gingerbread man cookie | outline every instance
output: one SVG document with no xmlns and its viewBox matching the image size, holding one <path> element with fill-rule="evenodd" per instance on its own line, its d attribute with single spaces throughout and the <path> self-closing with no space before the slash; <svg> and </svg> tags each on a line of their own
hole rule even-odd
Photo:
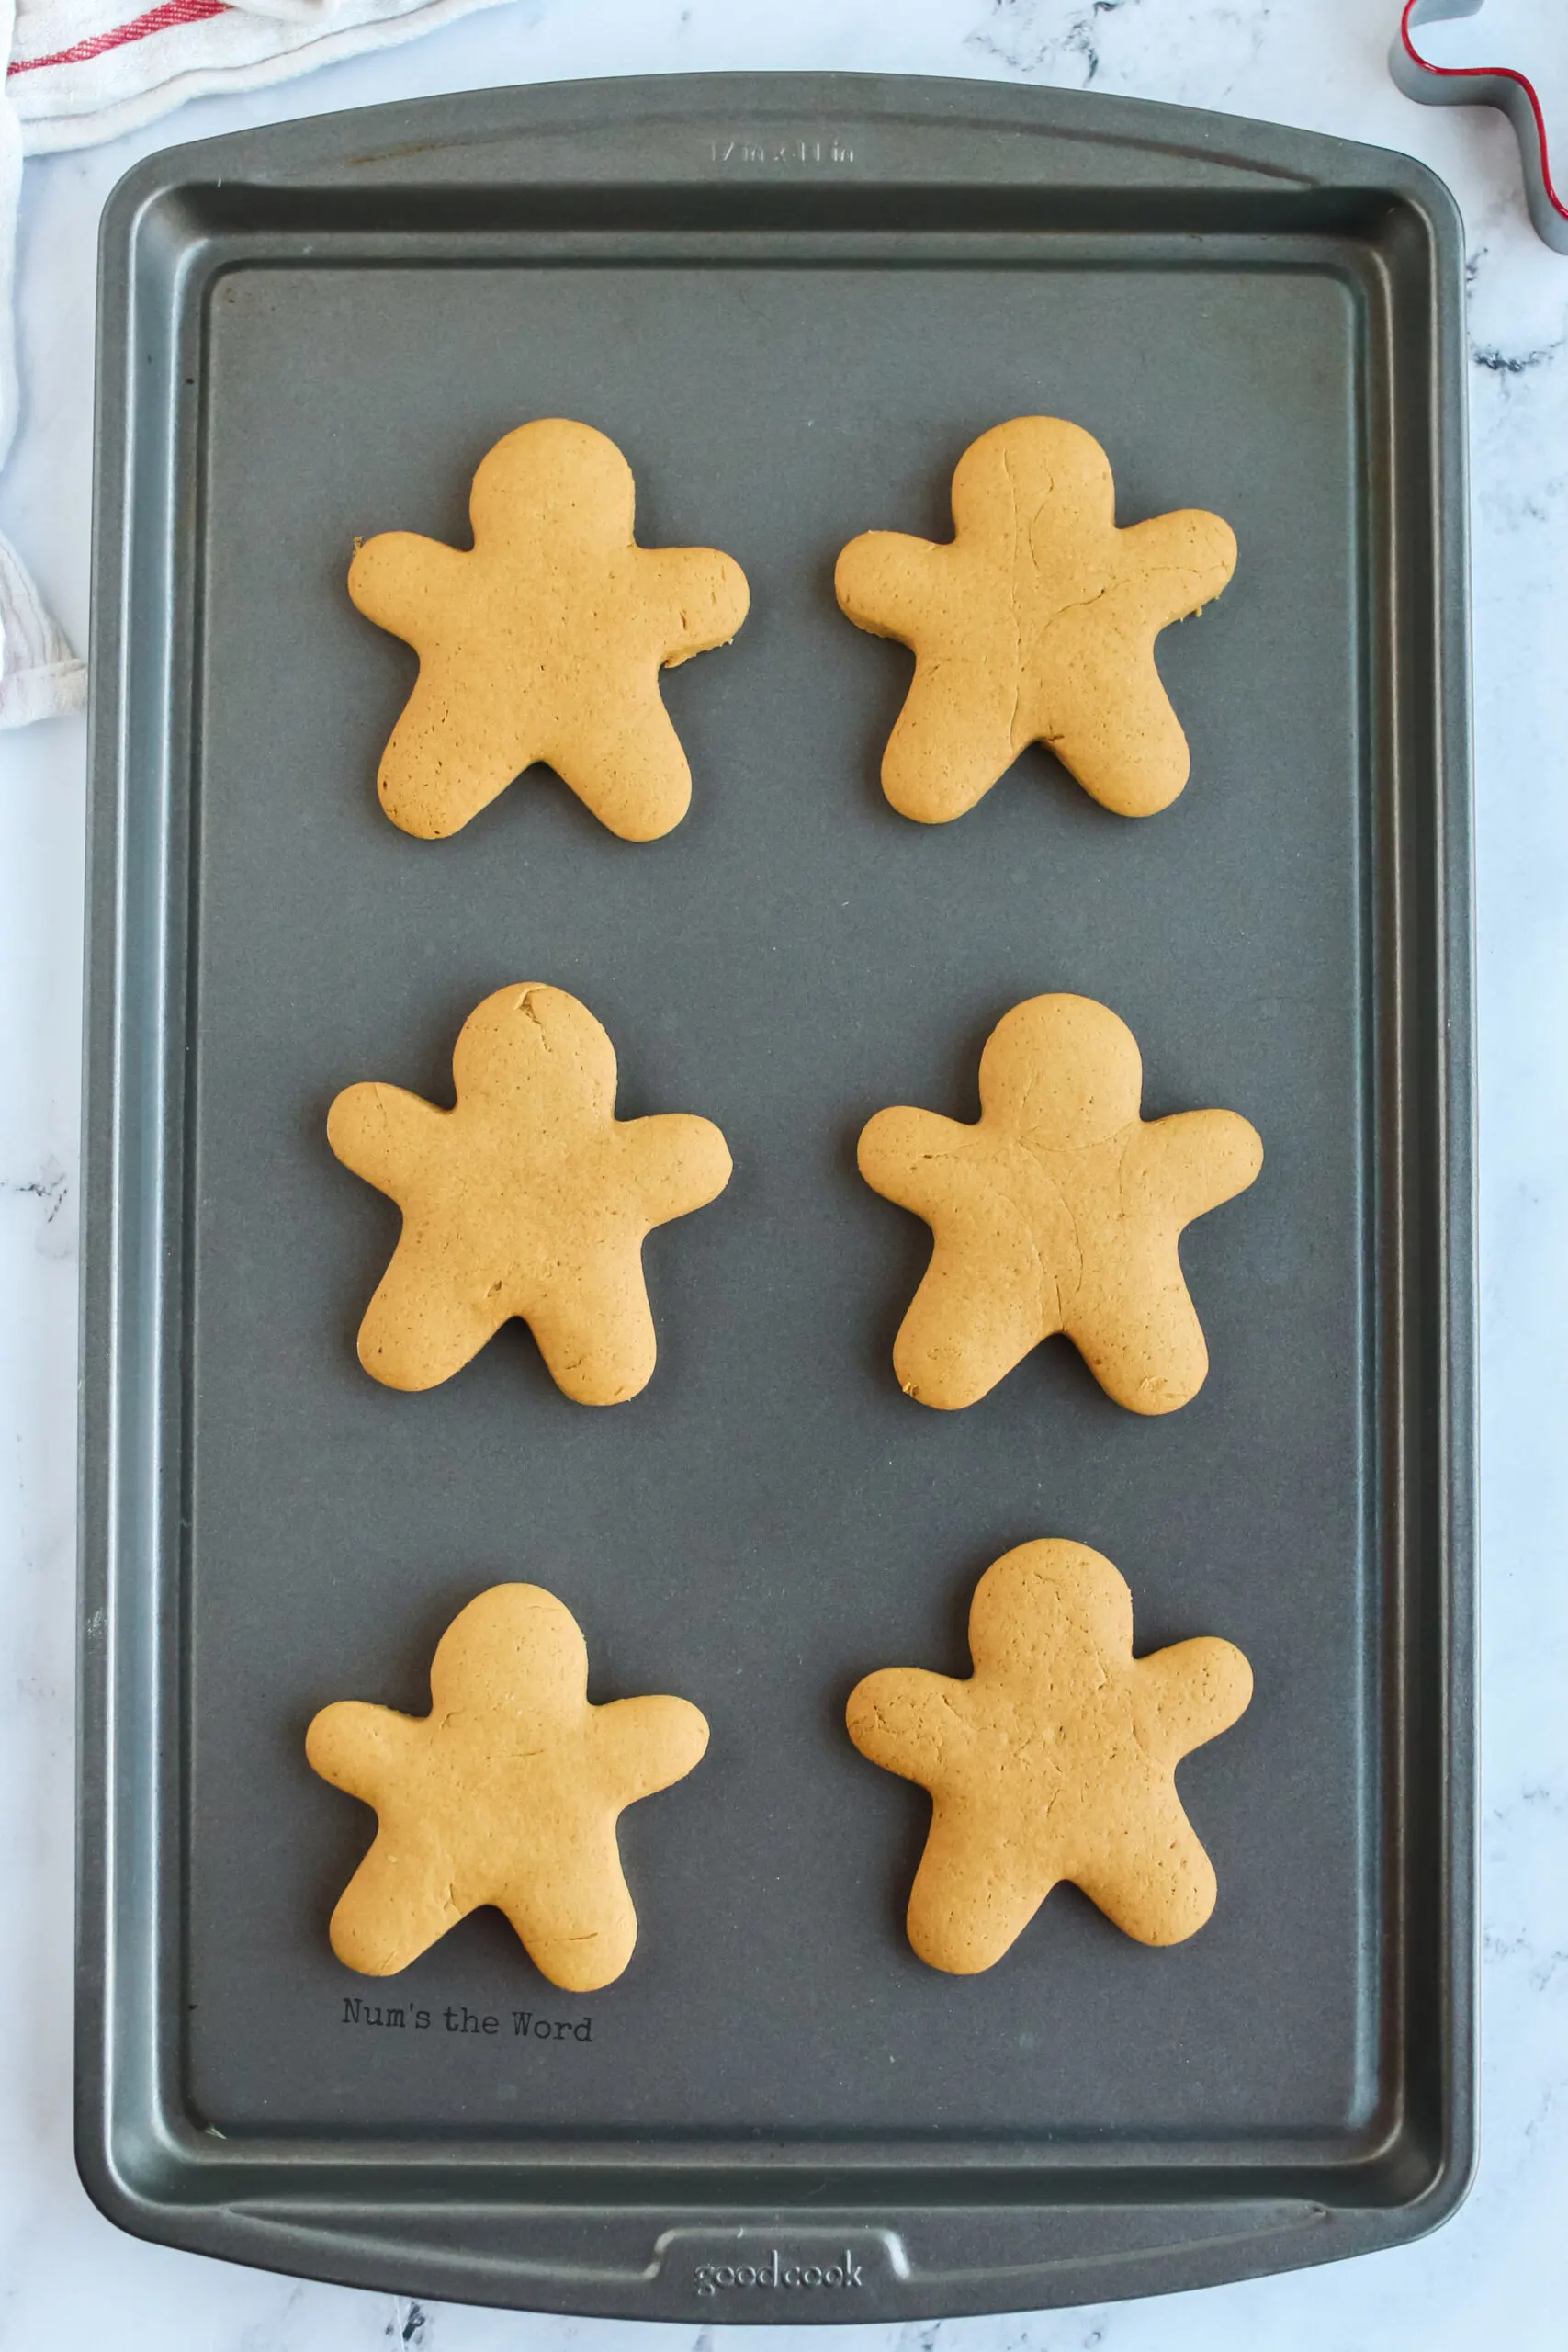
<svg viewBox="0 0 1568 2352">
<path fill-rule="evenodd" d="M 1089 433 L 1061 419 L 1025 416 L 992 428 L 964 451 L 953 480 L 953 541 L 942 544 L 882 531 L 854 538 L 840 555 L 835 583 L 840 608 L 860 628 L 906 643 L 916 654 L 915 678 L 883 756 L 883 788 L 895 809 L 923 823 L 947 822 L 973 808 L 1032 741 L 1043 741 L 1094 799 L 1123 816 L 1148 816 L 1172 802 L 1189 779 L 1189 746 L 1156 670 L 1153 641 L 1160 629 L 1217 596 L 1235 570 L 1235 538 L 1221 517 L 1198 510 L 1178 511 L 1118 530 L 1110 461 Z"/>
<path fill-rule="evenodd" d="M 378 1834 L 334 1910 L 329 1930 L 333 1951 L 349 1968 L 376 1976 L 400 1972 L 469 1912 L 486 1905 L 502 1909 L 543 1975 L 569 1992 L 595 1991 L 623 1973 L 636 1943 L 637 1919 L 617 1852 L 616 1818 L 624 1807 L 683 1778 L 704 1756 L 709 1727 L 697 1708 L 679 1697 L 646 1696 L 597 1706 L 587 1700 L 587 1645 L 570 1611 L 546 1589 L 522 1583 L 495 1586 L 467 1605 L 439 1641 L 431 1668 L 432 1713 L 422 1718 L 353 1701 L 330 1704 L 313 1718 L 307 1736 L 307 1758 L 320 1776 L 374 1807 Z"/>
<path fill-rule="evenodd" d="M 1046 1336 L 1065 1331 L 1110 1396 L 1146 1416 L 1172 1411 L 1195 1396 L 1209 1368 L 1205 1340 L 1182 1275 L 1177 1243 L 1185 1224 L 1248 1187 L 1262 1166 L 1262 1144 L 1248 1122 L 1231 1111 L 1204 1109 L 1145 1123 L 1140 1115 L 1142 1060 L 1131 1030 L 1107 1007 L 1077 995 L 1045 995 L 1016 1005 L 994 1029 L 980 1057 L 980 1121 L 967 1125 L 919 1109 L 892 1108 L 875 1114 L 859 1138 L 859 1170 L 873 1189 L 924 1218 L 935 1236 L 931 1261 L 896 1339 L 893 1364 L 905 1393 L 940 1409 L 962 1408 L 978 1400 Z"/>
<path fill-rule="evenodd" d="M 634 542 L 634 476 L 615 444 L 583 424 L 552 418 L 511 432 L 479 463 L 469 499 L 475 545 L 468 552 L 408 533 L 381 534 L 357 548 L 347 580 L 352 601 L 375 623 L 409 641 L 421 656 L 418 680 L 380 761 L 378 787 L 384 810 L 403 831 L 429 840 L 455 833 L 534 762 L 547 763 L 607 828 L 627 841 L 651 841 L 678 825 L 690 802 L 691 770 L 659 693 L 658 672 L 732 639 L 749 610 L 746 577 L 730 557 L 708 548 L 642 548 Z"/>
<path fill-rule="evenodd" d="M 965 1681 L 916 1668 L 890 1668 L 867 1676 L 851 1694 L 846 1716 L 852 1740 L 872 1762 L 924 1786 L 932 1797 L 931 1826 L 908 1903 L 908 1930 L 914 1951 L 932 1967 L 958 1974 L 983 1971 L 1003 1957 L 1059 1880 L 1076 1883 L 1119 1928 L 1147 1945 L 1173 1944 L 1192 1935 L 1208 1920 L 1217 1896 L 1214 1871 L 1175 1792 L 1175 1767 L 1184 1755 L 1230 1727 L 1248 1706 L 1253 1681 L 1247 1660 L 1226 1641 L 1201 1637 L 1134 1659 L 1132 1598 L 1124 1579 L 1105 1557 L 1077 1543 L 1039 1540 L 1009 1552 L 986 1572 L 975 1592 L 968 1623 L 974 1674 Z"/>
<path fill-rule="evenodd" d="M 577 999 L 547 985 L 522 984 L 497 990 L 468 1017 L 453 1054 L 456 1107 L 446 1111 L 393 1085 L 352 1085 L 330 1107 L 328 1141 L 344 1164 L 400 1204 L 405 1222 L 396 1251 L 361 1325 L 357 1351 L 367 1372 L 394 1389 L 424 1390 L 453 1375 L 513 1316 L 528 1323 L 557 1385 L 582 1404 L 615 1404 L 638 1394 L 653 1372 L 657 1345 L 639 1252 L 649 1229 L 710 1203 L 728 1183 L 732 1163 L 720 1130 L 704 1118 L 675 1114 L 619 1122 L 614 1114 L 616 1061 L 607 1033 Z"/>
</svg>

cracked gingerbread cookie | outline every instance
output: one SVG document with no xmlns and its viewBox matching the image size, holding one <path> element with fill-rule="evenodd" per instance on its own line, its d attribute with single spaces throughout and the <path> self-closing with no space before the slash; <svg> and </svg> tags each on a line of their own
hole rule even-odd
<svg viewBox="0 0 1568 2352">
<path fill-rule="evenodd" d="M 636 1396 L 652 1376 L 657 1343 L 641 1262 L 641 1243 L 651 1227 L 705 1206 L 724 1190 L 732 1167 L 721 1131 L 704 1117 L 672 1114 L 625 1121 L 615 1118 L 616 1057 L 605 1030 L 576 998 L 553 987 L 525 983 L 498 990 L 468 1015 L 453 1053 L 456 1106 L 446 1111 L 393 1085 L 359 1083 L 340 1093 L 329 1111 L 328 1141 L 343 1163 L 400 1204 L 404 1221 L 397 1250 L 359 1329 L 358 1358 L 374 1378 L 401 1391 L 428 1389 L 453 1375 L 513 1316 L 528 1324 L 557 1385 L 580 1403 L 608 1406 Z"/>
<path fill-rule="evenodd" d="M 1059 1881 L 1074 1883 L 1121 1930 L 1146 1945 L 1170 1945 L 1192 1936 L 1213 1913 L 1216 1874 L 1177 1796 L 1174 1769 L 1184 1755 L 1226 1730 L 1247 1708 L 1253 1683 L 1248 1661 L 1228 1641 L 1199 1637 L 1134 1659 L 1131 1591 L 1113 1564 L 1084 1545 L 1055 1539 L 1023 1544 L 995 1562 L 976 1588 L 968 1624 L 974 1672 L 966 1681 L 917 1668 L 886 1668 L 861 1680 L 847 1703 L 850 1737 L 869 1760 L 926 1788 L 932 1799 L 931 1826 L 908 1905 L 911 1947 L 931 1967 L 961 1974 L 989 1969 L 1006 1953 Z"/>
<path fill-rule="evenodd" d="M 1044 995 L 1014 1006 L 990 1035 L 979 1062 L 980 1120 L 971 1125 L 908 1106 L 880 1111 L 863 1130 L 857 1153 L 861 1173 L 875 1192 L 920 1216 L 933 1229 L 933 1257 L 896 1339 L 893 1363 L 902 1388 L 919 1402 L 945 1410 L 976 1403 L 1044 1338 L 1064 1331 L 1112 1399 L 1141 1415 L 1169 1413 L 1194 1396 L 1208 1372 L 1207 1346 L 1179 1265 L 1179 1237 L 1186 1224 L 1248 1187 L 1262 1166 L 1262 1142 L 1247 1120 L 1228 1110 L 1198 1110 L 1146 1123 L 1141 1116 L 1142 1059 L 1131 1030 L 1107 1007 L 1077 995 Z"/>
<path fill-rule="evenodd" d="M 749 587 L 738 563 L 710 548 L 641 548 L 633 538 L 635 483 L 626 459 L 609 438 L 579 422 L 541 419 L 508 434 L 479 463 L 470 494 L 474 548 L 467 551 L 405 532 L 380 534 L 358 547 L 348 574 L 349 595 L 367 617 L 412 645 L 421 658 L 418 679 L 381 759 L 377 784 L 385 813 L 405 831 L 430 840 L 457 832 L 533 763 L 547 763 L 610 831 L 629 841 L 655 840 L 677 826 L 690 803 L 691 769 L 659 692 L 659 672 L 731 640 L 748 613 Z"/>
<path fill-rule="evenodd" d="M 597 1990 L 623 1973 L 635 1946 L 637 1921 L 618 1854 L 615 1822 L 626 1806 L 685 1777 L 704 1756 L 709 1731 L 702 1713 L 681 1697 L 643 1696 L 596 1706 L 587 1699 L 588 1652 L 581 1629 L 560 1600 L 536 1585 L 502 1584 L 470 1601 L 440 1638 L 431 1668 L 432 1713 L 422 1718 L 355 1701 L 333 1703 L 315 1715 L 307 1733 L 307 1758 L 317 1774 L 375 1809 L 378 1834 L 332 1915 L 332 1949 L 348 1968 L 378 1977 L 400 1972 L 472 1910 L 491 1905 L 505 1914 L 535 1964 L 551 1983 L 573 1993 Z"/>
<path fill-rule="evenodd" d="M 1187 509 L 1118 529 L 1110 460 L 1090 434 L 1061 419 L 1025 416 L 992 428 L 964 451 L 953 479 L 953 540 L 941 544 L 887 531 L 862 535 L 842 549 L 834 581 L 840 608 L 862 629 L 902 642 L 916 653 L 915 678 L 885 751 L 881 781 L 892 807 L 921 823 L 946 823 L 974 807 L 1032 741 L 1043 742 L 1093 798 L 1122 816 L 1147 816 L 1169 805 L 1189 779 L 1190 748 L 1155 666 L 1154 639 L 1165 626 L 1196 612 L 1225 586 L 1236 562 L 1234 533 L 1217 514 Z"/>
</svg>

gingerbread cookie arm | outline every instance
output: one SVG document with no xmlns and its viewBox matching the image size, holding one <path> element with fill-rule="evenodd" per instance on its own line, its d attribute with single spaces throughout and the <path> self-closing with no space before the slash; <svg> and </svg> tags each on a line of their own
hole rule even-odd
<svg viewBox="0 0 1568 2352">
<path fill-rule="evenodd" d="M 589 1738 L 593 1769 L 617 1808 L 674 1784 L 691 1772 L 702 1758 L 708 1746 L 709 1727 L 705 1718 L 693 1703 L 675 1696 L 653 1695 L 614 1702 L 592 1709 Z"/>
<path fill-rule="evenodd" d="M 976 1137 L 975 1126 L 911 1106 L 898 1104 L 876 1113 L 863 1129 L 857 1144 L 857 1162 L 862 1177 L 874 1192 L 931 1223 L 949 1197 L 953 1178 Z"/>
<path fill-rule="evenodd" d="M 1143 1203 L 1158 1203 L 1179 1227 L 1248 1189 L 1263 1165 L 1263 1144 L 1255 1128 L 1239 1114 L 1215 1108 L 1174 1114 L 1145 1125 L 1127 1171 Z"/>
<path fill-rule="evenodd" d="M 422 652 L 427 642 L 437 643 L 454 631 L 449 609 L 467 601 L 472 555 L 416 534 L 389 531 L 374 537 L 357 548 L 347 575 L 350 599 L 366 617 Z"/>
<path fill-rule="evenodd" d="M 835 594 L 841 611 L 859 629 L 915 647 L 917 632 L 924 626 L 934 600 L 942 595 L 944 577 L 939 566 L 952 549 L 907 534 L 875 530 L 857 537 L 841 550 L 835 568 Z"/>
<path fill-rule="evenodd" d="M 341 1091 L 328 1111 L 327 1132 L 330 1148 L 344 1165 L 386 1195 L 400 1201 L 400 1185 L 407 1191 L 411 1161 L 420 1164 L 439 1153 L 450 1130 L 451 1114 L 402 1089 L 380 1082 L 363 1082 Z"/>
<path fill-rule="evenodd" d="M 417 1756 L 421 1722 L 382 1706 L 353 1701 L 334 1702 L 316 1713 L 306 1732 L 306 1756 L 315 1772 L 333 1785 L 375 1807 Z"/>
<path fill-rule="evenodd" d="M 1201 509 L 1175 510 L 1117 532 L 1117 572 L 1119 583 L 1133 590 L 1153 632 L 1197 613 L 1224 590 L 1234 574 L 1238 552 L 1233 529 L 1221 516 Z"/>
<path fill-rule="evenodd" d="M 723 1134 L 714 1123 L 691 1114 L 655 1114 L 618 1125 L 620 1148 L 632 1170 L 638 1200 L 650 1228 L 707 1205 L 725 1190 L 732 1172 L 732 1160 Z"/>
<path fill-rule="evenodd" d="M 852 1742 L 869 1761 L 931 1789 L 939 1775 L 944 1745 L 964 1735 L 966 1683 L 920 1668 L 891 1667 L 864 1677 L 851 1693 L 846 1709 L 846 1724 Z"/>
<path fill-rule="evenodd" d="M 660 667 L 673 668 L 700 653 L 731 643 L 749 614 L 750 586 L 739 562 L 726 554 L 710 548 L 637 549 L 640 572 L 662 602 L 658 657 Z"/>
<path fill-rule="evenodd" d="M 1247 1710 L 1252 1695 L 1253 1677 L 1248 1660 L 1231 1643 L 1216 1637 L 1195 1637 L 1138 1659 L 1133 1668 L 1132 1691 L 1139 1740 L 1171 1770 L 1182 1757 L 1230 1728 Z"/>
</svg>

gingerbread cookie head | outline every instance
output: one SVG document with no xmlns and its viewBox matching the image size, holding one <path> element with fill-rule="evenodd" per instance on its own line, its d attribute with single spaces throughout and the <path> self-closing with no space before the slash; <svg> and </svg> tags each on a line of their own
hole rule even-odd
<svg viewBox="0 0 1568 2352">
<path fill-rule="evenodd" d="M 1179 1801 L 1174 1774 L 1181 1757 L 1229 1727 L 1248 1705 L 1253 1681 L 1247 1661 L 1231 1644 L 1206 1636 L 1134 1659 L 1131 1593 L 1112 1563 L 1080 1544 L 1047 1540 L 1020 1546 L 991 1566 L 976 1588 L 969 1619 L 974 1673 L 964 1681 L 915 1668 L 882 1669 L 859 1683 L 847 1704 L 849 1736 L 869 1760 L 924 1786 L 933 1799 L 931 1830 L 911 1894 L 907 1923 L 913 1950 L 932 1967 L 960 1974 L 989 1969 L 1008 1951 L 1059 1881 L 1074 1882 L 1126 1934 L 1153 1946 L 1183 1941 L 1205 1924 L 1216 1901 L 1216 1875 Z"/>
<path fill-rule="evenodd" d="M 338 1959 L 361 1973 L 385 1976 L 407 1966 L 471 1910 L 491 1905 L 504 1912 L 539 1971 L 564 1990 L 593 1991 L 624 1972 L 636 1942 L 637 1918 L 617 1851 L 616 1819 L 627 1804 L 678 1781 L 703 1758 L 709 1734 L 701 1713 L 679 1697 L 641 1697 L 595 1706 L 587 1700 L 587 1648 L 577 1623 L 555 1596 L 534 1585 L 496 1586 L 468 1605 L 442 1637 L 432 1666 L 432 1713 L 421 1718 L 355 1702 L 334 1702 L 314 1717 L 307 1736 L 307 1758 L 319 1775 L 374 1808 L 378 1833 L 333 1912 L 329 1936 Z"/>
<path fill-rule="evenodd" d="M 983 1114 L 1022 1137 L 1035 1137 L 1050 1150 L 1069 1150 L 1101 1144 L 1139 1119 L 1142 1085 L 1141 1054 L 1131 1030 L 1113 1012 L 1098 1001 L 1076 995 L 1055 994 L 1027 1000 L 1004 1015 L 986 1042 L 979 1067 L 979 1092 Z"/>
<path fill-rule="evenodd" d="M 933 1230 L 932 1260 L 895 1340 L 894 1368 L 905 1392 L 923 1404 L 948 1410 L 972 1406 L 1046 1337 L 1065 1332 L 1111 1397 L 1139 1414 L 1166 1414 L 1190 1401 L 1208 1374 L 1208 1348 L 1179 1264 L 1179 1238 L 1186 1224 L 1249 1186 L 1262 1165 L 1262 1144 L 1248 1122 L 1228 1110 L 1201 1110 L 1146 1123 L 1140 1115 L 1141 1059 L 1134 1035 L 1110 1008 L 1072 995 L 1030 999 L 1003 1017 L 985 1046 L 980 1068 L 981 1118 L 972 1125 L 905 1105 L 877 1113 L 860 1136 L 859 1169 L 871 1188 L 922 1217 Z"/>
<path fill-rule="evenodd" d="M 609 830 L 628 841 L 652 841 L 682 818 L 692 792 L 689 764 L 659 695 L 658 672 L 730 640 L 744 619 L 750 596 L 743 573 L 730 557 L 708 548 L 641 548 L 633 538 L 634 483 L 626 458 L 603 434 L 572 420 L 542 420 L 518 428 L 490 451 L 476 472 L 469 506 L 475 544 L 466 551 L 405 533 L 380 534 L 359 548 L 349 571 L 349 594 L 367 617 L 412 644 L 421 658 L 418 680 L 381 759 L 377 786 L 385 812 L 406 832 L 434 840 L 459 830 L 533 763 L 548 764 Z"/>
<path fill-rule="evenodd" d="M 633 540 L 636 491 L 632 469 L 616 444 L 590 426 L 563 420 L 546 420 L 513 430 L 486 454 L 473 476 L 468 512 L 476 544 L 505 545 L 524 515 L 541 538 L 570 546 L 582 554 L 616 555 Z"/>
<path fill-rule="evenodd" d="M 430 1676 L 433 1716 L 443 1720 L 468 1708 L 493 1724 L 575 1720 L 586 1702 L 589 1665 L 586 1642 L 573 1616 L 556 1598 L 537 1586 L 506 1585 L 491 1588 L 469 1602 L 441 1636 L 432 1661 Z"/>
<path fill-rule="evenodd" d="M 1020 1690 L 1058 1686 L 1066 1696 L 1094 1685 L 1104 1660 L 1129 1658 L 1134 1634 L 1131 1588 L 1110 1561 L 1086 1546 L 1049 1540 L 1022 1545 L 1002 1556 L 982 1577 L 970 1603 L 968 1635 L 975 1673 L 1001 1687 Z"/>
<path fill-rule="evenodd" d="M 339 1160 L 398 1203 L 404 1218 L 397 1250 L 359 1328 L 358 1358 L 371 1376 L 397 1390 L 426 1390 L 453 1375 L 513 1317 L 528 1323 L 556 1385 L 579 1403 L 608 1406 L 635 1396 L 651 1378 L 658 1351 L 640 1251 L 650 1228 L 705 1205 L 726 1187 L 732 1166 L 722 1134 L 707 1120 L 677 1113 L 623 1122 L 615 1118 L 615 1056 L 608 1035 L 586 1007 L 565 991 L 532 982 L 498 990 L 468 1016 L 453 1054 L 457 1103 L 447 1111 L 389 1084 L 356 1084 L 338 1095 L 329 1113 L 328 1139 Z"/>
<path fill-rule="evenodd" d="M 617 1083 L 616 1057 L 607 1032 L 584 1004 L 567 991 L 547 985 L 527 983 L 499 989 L 475 1008 L 464 1023 L 453 1050 L 453 1082 L 459 1100 L 503 1120 L 521 1119 L 532 1131 L 562 1132 L 603 1124 L 613 1116 Z"/>
<path fill-rule="evenodd" d="M 1069 545 L 1101 546 L 1114 528 L 1115 487 L 1109 459 L 1092 435 L 1064 420 L 1022 417 L 991 429 L 969 446 L 958 461 L 952 481 L 952 507 L 956 532 L 989 534 L 1010 540 L 1016 530 L 1027 530 L 1031 560 L 1046 569 L 1063 563 Z"/>
<path fill-rule="evenodd" d="M 841 551 L 835 578 L 840 606 L 859 628 L 904 642 L 916 653 L 915 677 L 883 757 L 882 785 L 892 806 L 919 822 L 948 822 L 974 806 L 1032 741 L 1044 743 L 1097 801 L 1127 817 L 1153 814 L 1179 795 L 1190 771 L 1188 743 L 1157 673 L 1153 647 L 1158 631 L 1218 594 L 1235 570 L 1235 536 L 1218 515 L 1189 509 L 1118 529 L 1110 465 L 1100 446 L 1078 426 L 1060 419 L 1026 416 L 992 428 L 964 451 L 953 479 L 953 540 L 943 545 L 886 531 L 863 534 Z"/>
</svg>

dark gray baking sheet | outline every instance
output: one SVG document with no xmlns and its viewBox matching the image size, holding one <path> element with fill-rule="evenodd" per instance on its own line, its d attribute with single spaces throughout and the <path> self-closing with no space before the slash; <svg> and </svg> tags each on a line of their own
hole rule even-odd
<svg viewBox="0 0 1568 2352">
<path fill-rule="evenodd" d="M 1461 2195 L 1471 2152 L 1468 852 L 1458 228 L 1446 193 L 1406 159 L 1172 109 L 968 85 L 756 76 L 496 93 L 298 124 L 154 156 L 120 186 L 105 223 L 91 912 L 91 1212 L 85 1326 L 81 2160 L 94 2195 L 128 2227 L 208 2251 L 412 2290 L 647 2316 L 846 2319 L 1040 2305 L 1245 2274 L 1413 2236 Z M 1063 1888 L 996 1970 L 961 1981 L 916 1962 L 900 1924 L 929 1803 L 850 1748 L 841 1705 L 861 1673 L 899 1661 L 964 1672 L 967 1598 L 991 1558 L 1043 1533 L 1091 1542 L 1130 1578 L 1140 1647 L 1219 1632 L 1254 1663 L 1253 1708 L 1179 1776 L 1222 1888 L 1213 1921 L 1187 1946 L 1147 1951 Z M 618 843 L 538 770 L 446 844 L 413 842 L 379 815 L 372 778 L 414 658 L 353 612 L 343 582 L 355 535 L 402 526 L 463 544 L 473 466 L 517 422 L 581 416 L 631 459 L 644 542 L 722 546 L 748 571 L 753 609 L 736 644 L 666 678 L 696 784 L 689 819 L 658 845 Z M 978 1047 L 1010 1004 L 1049 989 L 1102 998 L 1141 1041 L 1149 1115 L 1214 1102 L 1245 1112 L 1265 1137 L 1262 1178 L 1182 1244 L 1213 1368 L 1191 1407 L 1154 1421 L 1120 1412 L 1058 1340 L 965 1414 L 934 1415 L 900 1396 L 888 1355 L 930 1238 L 855 1176 L 857 1129 L 888 1102 L 973 1117 Z M 721 1201 L 648 1244 L 660 1362 L 641 1398 L 596 1413 L 559 1396 L 520 1325 L 429 1396 L 396 1396 L 358 1371 L 352 1336 L 397 1233 L 397 1211 L 332 1160 L 323 1117 L 339 1087 L 378 1077 L 447 1101 L 455 1034 L 484 993 L 528 978 L 581 995 L 617 1046 L 623 1114 L 681 1108 L 718 1120 L 737 1164 Z M 1035 750 L 961 823 L 927 830 L 895 816 L 875 780 L 909 657 L 848 627 L 830 594 L 838 548 L 869 526 L 947 534 L 951 468 L 979 430 L 1028 412 L 1073 417 L 1109 450 L 1122 522 L 1190 503 L 1225 514 L 1241 546 L 1232 588 L 1158 653 L 1194 753 L 1188 792 L 1146 823 L 1110 816 Z M 374 1825 L 304 1764 L 310 1714 L 346 1695 L 424 1711 L 434 1641 L 468 1597 L 513 1577 L 558 1592 L 588 1635 L 594 1697 L 678 1690 L 710 1717 L 705 1763 L 622 1822 L 641 1939 L 623 1981 L 584 2000 L 545 1984 L 497 1914 L 475 1915 L 397 1981 L 356 1979 L 332 1958 L 324 1923 Z M 842 2242 L 855 2283 L 793 2293 L 782 2280 Z M 726 2250 L 767 2286 L 712 2286 Z"/>
</svg>

